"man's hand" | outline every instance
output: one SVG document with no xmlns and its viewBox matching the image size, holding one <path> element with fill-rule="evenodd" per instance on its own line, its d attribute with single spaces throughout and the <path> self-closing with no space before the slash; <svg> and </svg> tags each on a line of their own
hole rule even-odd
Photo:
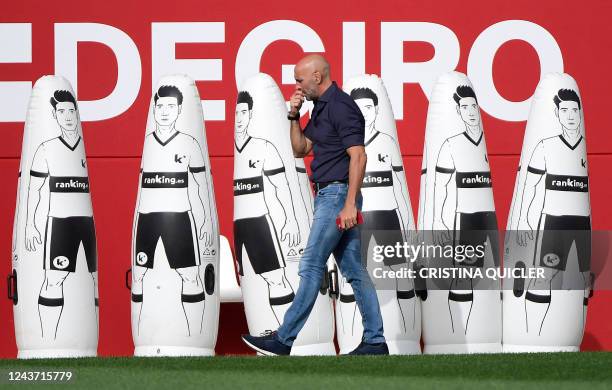
<svg viewBox="0 0 612 390">
<path fill-rule="evenodd" d="M 38 230 L 35 225 L 31 224 L 26 224 L 26 237 L 25 246 L 28 251 L 36 251 L 36 243 L 42 244 L 41 234 Z"/>
<path fill-rule="evenodd" d="M 406 225 L 404 231 L 402 232 L 403 234 L 404 241 L 411 244 L 418 242 L 419 242 L 418 238 L 418 234 L 416 230 L 412 230 L 409 225 Z"/>
<path fill-rule="evenodd" d="M 300 87 L 296 85 L 296 88 L 293 94 L 290 99 L 290 115 L 298 115 L 304 100 L 304 96 L 302 91 Z"/>
<path fill-rule="evenodd" d="M 338 227 L 339 229 L 346 230 L 351 228 L 357 225 L 357 207 L 353 204 L 345 204 L 345 205 L 338 215 L 339 220 L 340 224 Z"/>
<path fill-rule="evenodd" d="M 285 241 L 289 238 L 289 247 L 294 247 L 298 245 L 301 241 L 300 233 L 298 224 L 295 219 L 290 219 L 292 220 L 287 220 L 285 224 L 281 230 L 281 241 Z"/>
<path fill-rule="evenodd" d="M 451 239 L 450 229 L 445 225 L 443 221 L 434 221 L 433 228 L 433 237 L 435 245 L 443 246 L 450 243 Z"/>
<path fill-rule="evenodd" d="M 532 241 L 534 237 L 533 230 L 531 226 L 530 226 L 528 222 L 522 222 L 524 223 L 519 223 L 519 228 L 517 232 L 517 242 L 519 245 L 524 247 L 527 246 L 528 242 Z"/>
<path fill-rule="evenodd" d="M 206 218 L 200 227 L 199 238 L 200 240 L 204 240 L 204 244 L 207 246 L 212 246 L 213 244 L 213 234 L 212 221 L 210 218 Z"/>
</svg>

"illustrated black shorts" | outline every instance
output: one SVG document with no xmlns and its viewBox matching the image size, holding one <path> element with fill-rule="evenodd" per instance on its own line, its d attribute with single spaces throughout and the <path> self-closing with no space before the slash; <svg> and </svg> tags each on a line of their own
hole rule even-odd
<svg viewBox="0 0 612 390">
<path fill-rule="evenodd" d="M 362 213 L 364 222 L 362 228 L 362 243 L 361 247 L 362 255 L 362 262 L 367 266 L 368 244 L 373 236 L 378 246 L 390 246 L 395 247 L 397 242 L 403 245 L 402 225 L 397 210 L 376 210 L 366 211 Z M 383 263 L 386 266 L 391 266 L 406 263 L 408 259 L 398 256 L 395 250 L 393 256 L 390 257 L 384 256 Z M 371 254 L 374 249 L 369 249 Z"/>
<path fill-rule="evenodd" d="M 45 232 L 45 240 L 44 269 L 71 272 L 75 272 L 77 259 L 77 255 L 80 244 L 82 241 L 87 265 L 89 273 L 97 271 L 97 257 L 96 238 L 93 217 L 78 216 L 64 218 L 52 217 L 48 217 Z"/>
<path fill-rule="evenodd" d="M 541 238 L 540 254 L 539 259 L 539 266 L 565 271 L 566 268 L 568 255 L 572 245 L 575 241 L 578 261 L 579 271 L 584 272 L 590 271 L 591 245 L 591 225 L 589 216 L 557 216 L 542 214 L 538 225 L 538 234 Z"/>
<path fill-rule="evenodd" d="M 153 268 L 155 250 L 160 237 L 163 243 L 170 268 L 177 269 L 200 265 L 199 252 L 199 244 L 197 238 L 196 225 L 190 212 L 153 212 L 151 213 L 139 213 L 137 217 L 135 252 L 135 265 L 147 268 Z"/>
<path fill-rule="evenodd" d="M 487 238 L 489 239 L 493 256 L 493 262 L 495 266 L 500 266 L 499 255 L 499 245 L 498 230 L 496 215 L 492 210 L 487 212 L 463 213 L 456 213 L 454 231 L 454 246 L 459 245 L 465 247 L 470 246 L 475 248 L 480 245 L 485 245 Z M 457 265 L 475 267 L 479 268 L 484 266 L 484 256 L 474 256 L 457 263 Z"/>
<path fill-rule="evenodd" d="M 276 230 L 268 214 L 259 217 L 239 219 L 234 222 L 234 246 L 239 267 L 239 274 L 243 277 L 242 247 L 246 249 L 252 267 L 256 275 L 286 267 L 285 262 Z"/>
</svg>

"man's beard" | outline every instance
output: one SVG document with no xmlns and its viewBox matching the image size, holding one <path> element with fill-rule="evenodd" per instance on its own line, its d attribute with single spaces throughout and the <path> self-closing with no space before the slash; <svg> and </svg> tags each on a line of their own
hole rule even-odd
<svg viewBox="0 0 612 390">
<path fill-rule="evenodd" d="M 304 96 L 305 100 L 312 101 L 316 100 L 316 97 L 313 97 L 311 93 L 307 92 L 304 90 L 302 90 L 302 92 Z"/>
</svg>

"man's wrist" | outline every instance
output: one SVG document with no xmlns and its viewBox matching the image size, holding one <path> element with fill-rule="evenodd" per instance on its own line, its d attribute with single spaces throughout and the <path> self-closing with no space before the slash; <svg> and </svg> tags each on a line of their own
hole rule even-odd
<svg viewBox="0 0 612 390">
<path fill-rule="evenodd" d="M 355 207 L 356 205 L 356 203 L 355 198 L 351 198 L 347 197 L 347 199 L 345 201 L 345 207 Z"/>
<path fill-rule="evenodd" d="M 290 112 L 288 112 L 287 117 L 290 120 L 295 121 L 299 121 L 300 117 L 300 116 L 299 112 L 294 113 Z"/>
</svg>

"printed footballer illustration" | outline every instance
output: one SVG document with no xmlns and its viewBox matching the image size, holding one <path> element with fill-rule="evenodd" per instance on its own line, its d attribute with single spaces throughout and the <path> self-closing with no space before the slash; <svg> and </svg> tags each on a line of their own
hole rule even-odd
<svg viewBox="0 0 612 390">
<path fill-rule="evenodd" d="M 486 147 L 481 124 L 480 111 L 475 93 L 470 86 L 462 85 L 457 87 L 452 97 L 456 103 L 456 111 L 465 125 L 465 130 L 446 139 L 438 152 L 435 170 L 433 205 L 433 242 L 438 245 L 485 245 L 489 239 L 493 259 L 488 259 L 486 255 L 469 257 L 462 261 L 453 260 L 454 266 L 465 267 L 488 267 L 499 265 L 497 222 L 491 189 L 492 185 Z M 474 302 L 474 281 L 470 278 L 455 278 L 451 281 L 448 296 L 448 305 L 452 332 L 467 334 L 469 326 L 469 321 Z M 456 203 L 449 204 L 448 199 L 451 191 L 455 192 Z"/>
<path fill-rule="evenodd" d="M 584 330 L 590 287 L 591 232 L 588 172 L 586 143 L 581 125 L 582 117 L 580 96 L 573 89 L 559 89 L 553 98 L 555 115 L 561 126 L 561 133 L 538 142 L 529 159 L 527 171 L 519 206 L 517 244 L 524 247 L 534 240 L 533 266 L 544 269 L 544 278 L 531 279 L 527 285 L 524 297 L 525 322 L 526 332 L 540 335 L 545 324 L 547 315 L 553 303 L 551 291 L 560 288 L 572 246 L 575 245 L 579 271 L 582 278 L 584 289 L 582 328 Z M 537 202 L 536 194 L 542 186 L 544 193 L 542 202 Z M 524 295 L 521 290 L 517 296 Z"/>
<path fill-rule="evenodd" d="M 252 117 L 253 99 L 248 91 L 239 91 L 235 113 L 234 208 L 234 244 L 240 275 L 244 276 L 247 261 L 255 274 L 259 275 L 267 284 L 269 304 L 279 326 L 282 322 L 285 312 L 293 301 L 295 288 L 290 283 L 285 273 L 286 262 L 281 246 L 281 242 L 287 242 L 291 253 L 301 243 L 302 239 L 294 208 L 293 196 L 289 186 L 283 161 L 276 147 L 270 142 L 261 138 L 253 137 L 249 134 L 249 125 Z M 284 222 L 281 226 L 276 226 L 270 215 L 273 211 L 283 216 Z"/>
<path fill-rule="evenodd" d="M 153 269 L 157 245 L 161 240 L 169 266 L 177 273 L 181 283 L 181 293 L 180 300 L 185 318 L 187 337 L 202 333 L 206 294 L 200 271 L 202 262 L 201 255 L 209 248 L 200 248 L 200 239 L 206 247 L 212 247 L 214 241 L 211 201 L 208 195 L 208 185 L 204 155 L 198 141 L 186 132 L 174 127 L 182 112 L 183 94 L 176 85 L 161 85 L 153 97 L 153 116 L 156 129 L 145 137 L 140 175 L 140 192 L 134 224 L 134 234 L 132 292 L 133 311 L 137 314 L 137 333 L 141 333 L 143 307 L 145 303 L 154 305 L 156 302 L 147 302 L 143 286 L 146 281 L 147 271 Z"/>
<path fill-rule="evenodd" d="M 427 207 L 427 146 L 426 142 L 424 145 L 423 152 L 421 168 L 420 177 L 419 205 L 418 214 L 420 223 L 418 227 L 418 231 L 423 231 L 425 219 L 420 216 L 423 216 Z"/>
<path fill-rule="evenodd" d="M 305 165 L 303 159 L 299 158 L 295 159 L 296 170 L 298 177 L 300 192 L 304 205 L 308 219 L 309 225 L 311 225 L 313 221 L 314 213 L 313 203 L 314 199 L 313 196 L 312 189 Z"/>
<path fill-rule="evenodd" d="M 77 255 L 81 244 L 83 246 L 88 270 L 91 276 L 97 318 L 98 297 L 97 292 L 97 257 L 96 240 L 92 208 L 89 193 L 89 183 L 84 145 L 82 141 L 76 98 L 68 90 L 55 90 L 49 102 L 50 113 L 59 127 L 61 135 L 43 142 L 36 149 L 29 173 L 30 177 L 27 195 L 26 222 L 24 234 L 26 251 L 38 252 L 42 250 L 44 275 L 38 299 L 38 307 L 42 339 L 55 340 L 61 327 L 61 318 L 65 303 L 64 283 L 69 276 L 76 271 Z M 37 223 L 38 213 L 45 213 L 46 225 L 41 227 Z M 48 197 L 43 198 L 42 194 L 48 189 Z"/>
<path fill-rule="evenodd" d="M 365 175 L 362 186 L 363 204 L 362 211 L 364 222 L 361 230 L 367 234 L 362 236 L 362 260 L 369 266 L 368 254 L 374 245 L 394 246 L 398 243 L 411 240 L 411 225 L 412 217 L 409 203 L 401 153 L 396 139 L 390 135 L 377 129 L 375 125 L 379 110 L 378 97 L 372 89 L 365 87 L 357 87 L 349 93 L 360 109 L 365 120 L 365 149 L 368 156 Z M 414 330 L 416 320 L 415 294 L 413 282 L 410 278 L 395 278 L 396 302 L 400 313 L 401 331 L 405 334 L 409 328 Z M 354 295 L 350 285 L 343 276 L 340 281 L 340 313 L 345 333 L 354 335 L 356 320 L 360 323 Z M 410 267 L 405 257 L 384 257 L 384 266 L 396 272 L 401 267 Z M 360 327 L 357 331 L 362 332 Z"/>
<path fill-rule="evenodd" d="M 415 242 L 420 243 L 431 242 L 430 236 L 432 232 L 431 231 L 427 232 L 424 227 L 425 223 L 425 213 L 427 209 L 427 165 L 428 151 L 427 142 L 424 143 L 420 177 L 419 202 L 417 220 L 417 236 Z M 415 261 L 413 267 L 415 270 L 415 278 L 414 282 L 415 286 L 415 294 L 423 301 L 427 301 L 427 280 L 420 276 L 420 270 L 426 266 L 427 262 L 426 256 L 419 256 Z"/>
</svg>

